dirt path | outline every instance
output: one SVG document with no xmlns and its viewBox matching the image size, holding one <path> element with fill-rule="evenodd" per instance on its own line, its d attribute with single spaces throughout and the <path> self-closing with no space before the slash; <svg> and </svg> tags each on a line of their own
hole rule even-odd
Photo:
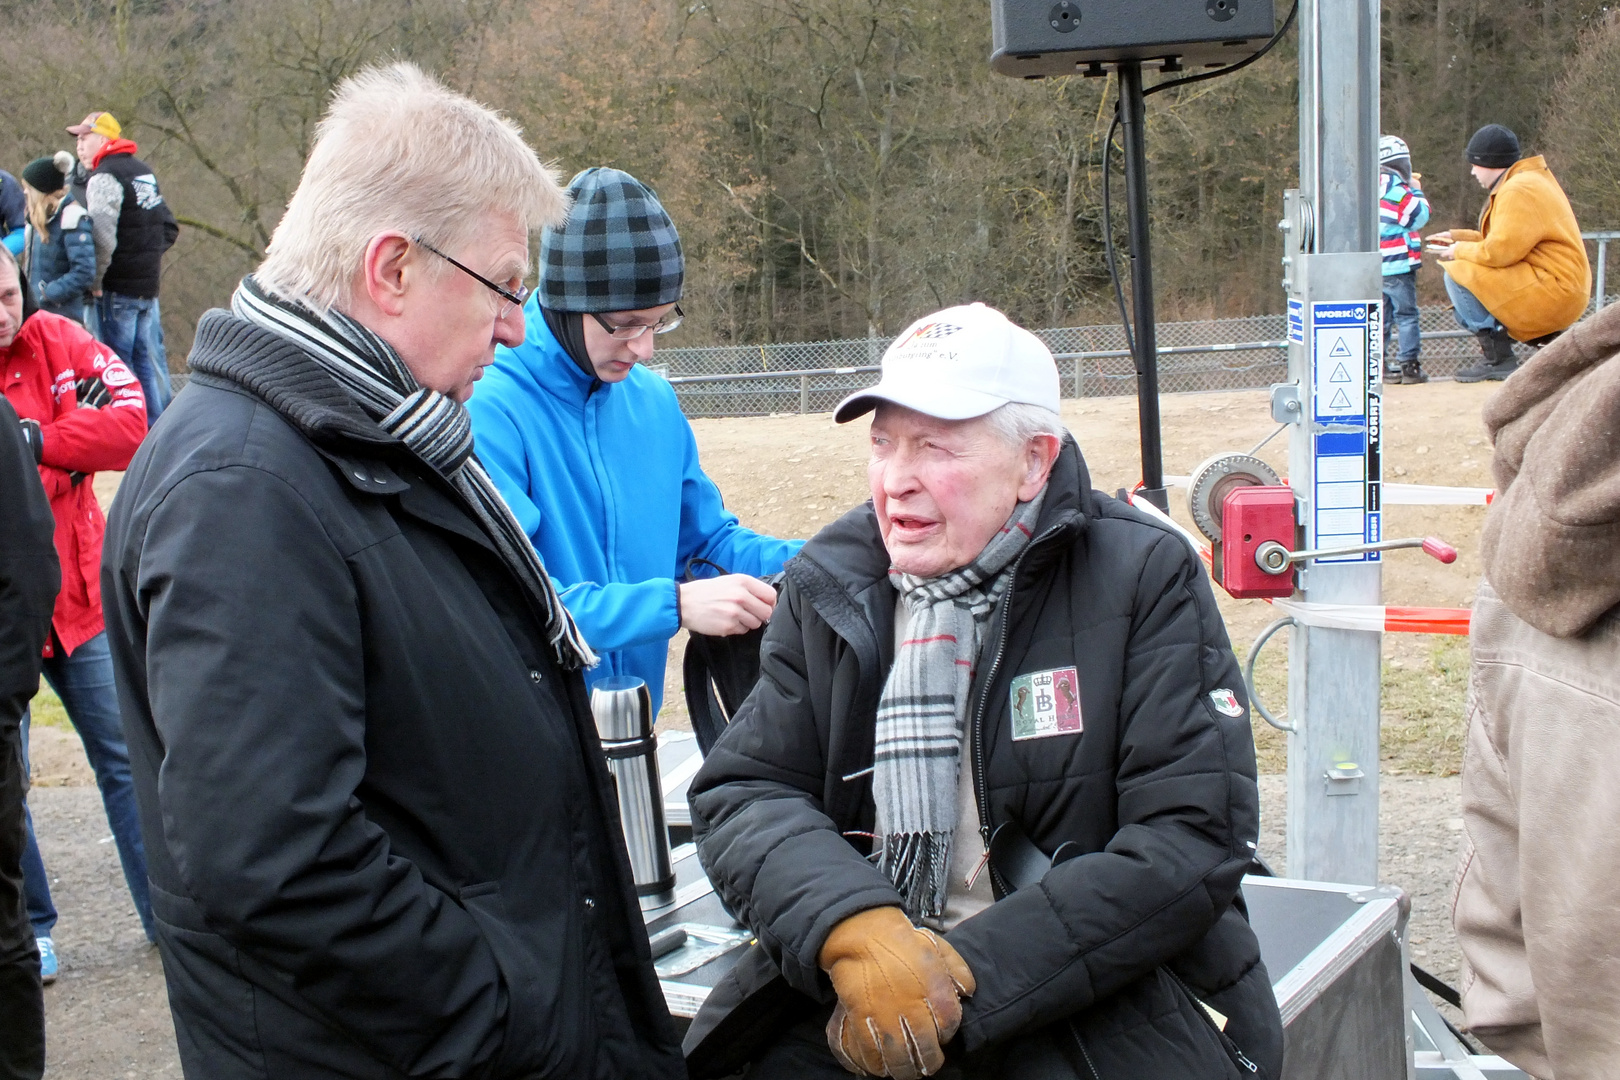
<svg viewBox="0 0 1620 1080">
<path fill-rule="evenodd" d="M 146 941 L 130 900 L 97 791 L 93 786 L 35 787 L 29 800 L 60 919 L 53 935 L 62 965 L 59 980 L 45 990 L 47 1021 L 47 1076 L 55 1080 L 143 1080 L 181 1076 L 158 950 Z"/>
<path fill-rule="evenodd" d="M 157 953 L 146 944 L 135 921 L 88 768 L 73 734 L 38 723 L 32 740 L 36 787 L 30 798 L 61 915 L 57 936 L 63 976 L 46 992 L 50 1077 L 71 1080 L 179 1076 Z M 1458 954 L 1449 926 L 1448 901 L 1458 839 L 1458 738 L 1461 728 L 1462 641 L 1386 634 L 1382 875 L 1413 895 L 1413 958 L 1450 981 L 1457 976 Z M 705 466 L 746 525 L 777 536 L 808 536 L 866 496 L 864 424 L 836 427 L 827 415 L 699 421 L 694 424 Z M 1436 384 L 1390 388 L 1386 409 L 1387 481 L 1490 487 L 1489 454 L 1477 416 L 1493 385 Z M 1470 605 L 1480 570 L 1478 509 L 1391 507 L 1387 514 L 1386 535 L 1440 534 L 1460 549 L 1457 564 L 1447 567 L 1409 552 L 1385 563 L 1386 602 L 1446 606 Z M 1214 451 L 1247 450 L 1271 432 L 1263 392 L 1174 395 L 1163 399 L 1165 471 L 1184 475 Z M 1140 472 L 1134 399 L 1065 401 L 1064 416 L 1086 455 L 1096 487 L 1109 491 L 1136 483 Z M 1262 777 L 1263 851 L 1283 870 L 1284 785 L 1280 775 Z M 1241 651 L 1272 616 L 1266 604 L 1218 596 L 1232 637 Z M 684 728 L 677 641 L 672 657 L 661 724 Z M 1262 725 L 1257 735 L 1264 774 L 1284 768 L 1281 740 Z M 1280 693 L 1282 665 L 1270 656 L 1262 663 L 1262 685 Z M 1287 445 L 1279 438 L 1260 454 L 1284 472 Z M 98 477 L 98 494 L 110 501 L 119 477 Z M 1190 526 L 1180 493 L 1172 492 L 1173 513 Z"/>
</svg>

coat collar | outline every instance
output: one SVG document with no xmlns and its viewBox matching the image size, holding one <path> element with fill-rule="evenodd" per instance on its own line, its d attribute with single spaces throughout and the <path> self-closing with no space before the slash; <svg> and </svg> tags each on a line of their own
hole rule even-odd
<svg viewBox="0 0 1620 1080">
<path fill-rule="evenodd" d="M 296 345 L 223 309 L 212 309 L 202 316 L 188 361 L 199 382 L 214 380 L 242 389 L 282 416 L 328 460 L 349 485 L 370 496 L 398 495 L 401 508 L 415 517 L 494 550 L 490 539 L 446 481 L 418 459 L 404 443 L 378 426 L 317 362 Z M 427 483 L 410 483 L 401 473 L 425 478 Z"/>
<path fill-rule="evenodd" d="M 612 393 L 614 386 L 585 373 L 568 354 L 551 330 L 540 310 L 537 296 L 531 296 L 524 306 L 525 336 L 523 344 L 515 349 L 499 346 L 496 351 L 496 365 L 510 369 L 517 369 L 526 373 L 528 381 L 533 382 L 564 403 L 582 409 L 588 400 Z"/>
<path fill-rule="evenodd" d="M 323 367 L 294 343 L 221 309 L 207 311 L 199 322 L 189 363 L 193 370 L 238 385 L 266 403 L 318 446 L 332 447 L 356 443 L 375 450 L 403 448 L 403 444 L 376 424 Z"/>
</svg>

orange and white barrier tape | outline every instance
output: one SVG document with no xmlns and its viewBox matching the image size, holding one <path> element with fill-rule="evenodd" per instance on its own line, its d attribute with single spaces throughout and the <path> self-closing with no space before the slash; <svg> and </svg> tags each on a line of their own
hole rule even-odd
<svg viewBox="0 0 1620 1080">
<path fill-rule="evenodd" d="M 1458 635 L 1467 636 L 1472 611 L 1466 608 L 1331 604 L 1278 598 L 1265 600 L 1301 624 L 1318 627 L 1378 632 L 1402 632 Z M 1208 568 L 1212 565 L 1212 552 L 1210 547 L 1138 493 L 1131 494 L 1132 505 L 1172 528 L 1191 545 Z"/>
<path fill-rule="evenodd" d="M 1352 605 L 1309 602 L 1281 598 L 1270 601 L 1276 609 L 1303 624 L 1316 627 L 1381 632 L 1402 632 L 1461 635 L 1468 635 L 1471 610 L 1463 608 Z"/>
<path fill-rule="evenodd" d="M 1382 500 L 1384 505 L 1489 505 L 1494 499 L 1495 489 L 1484 488 L 1392 483 L 1387 482 L 1382 485 Z M 1178 475 L 1163 477 L 1167 487 L 1187 487 L 1191 477 Z"/>
<path fill-rule="evenodd" d="M 1411 484 L 1385 483 L 1382 487 L 1383 505 L 1489 505 L 1494 498 L 1494 489 Z"/>
</svg>

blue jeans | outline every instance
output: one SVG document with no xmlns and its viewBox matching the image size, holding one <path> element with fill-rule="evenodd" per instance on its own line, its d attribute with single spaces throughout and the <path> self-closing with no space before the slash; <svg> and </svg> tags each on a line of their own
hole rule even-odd
<svg viewBox="0 0 1620 1080">
<path fill-rule="evenodd" d="M 1384 354 L 1387 362 L 1393 358 L 1399 363 L 1415 363 L 1419 361 L 1421 343 L 1419 317 L 1416 295 L 1415 271 L 1383 276 L 1382 291 L 1384 318 Z M 1399 343 L 1398 356 L 1390 347 L 1397 331 Z"/>
<path fill-rule="evenodd" d="M 43 674 L 54 692 L 58 695 L 79 735 L 96 778 L 126 880 L 139 917 L 149 940 L 153 934 L 146 860 L 133 787 L 128 751 L 121 725 L 109 648 L 104 632 L 79 646 L 70 657 L 59 654 L 44 661 Z M 23 867 L 29 917 L 37 937 L 49 936 L 58 918 L 49 892 L 49 878 L 38 849 L 30 813 Z M 24 714 L 22 743 L 25 766 L 27 759 L 29 717 Z"/>
<path fill-rule="evenodd" d="M 153 328 L 158 316 L 158 301 L 154 298 L 138 298 L 106 291 L 98 302 L 101 341 L 128 364 L 140 383 L 145 396 L 148 425 L 154 424 L 172 396 L 160 331 Z"/>
<path fill-rule="evenodd" d="M 1449 273 L 1443 274 L 1445 286 L 1454 309 L 1454 313 L 1458 323 L 1465 330 L 1476 333 L 1501 329 L 1501 325 L 1482 303 L 1467 289 L 1456 282 Z"/>
</svg>

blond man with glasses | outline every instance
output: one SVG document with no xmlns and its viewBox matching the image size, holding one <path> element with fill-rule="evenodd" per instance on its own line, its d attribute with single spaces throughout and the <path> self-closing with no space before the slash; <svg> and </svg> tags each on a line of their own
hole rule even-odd
<svg viewBox="0 0 1620 1080">
<path fill-rule="evenodd" d="M 372 1077 L 574 1077 L 673 1080 L 686 1072 L 657 980 L 582 675 L 596 658 L 552 589 L 547 572 L 478 460 L 464 406 L 497 347 L 522 342 L 531 234 L 567 213 L 561 187 L 512 124 L 405 63 L 364 71 L 340 85 L 264 262 L 241 283 L 228 310 L 203 315 L 190 358 L 193 377 L 127 471 L 109 526 L 103 573 L 108 625 L 147 851 L 153 911 L 184 1075 L 193 1080 L 305 1080 Z M 375 132 L 389 131 L 386 169 L 375 155 Z"/>
<path fill-rule="evenodd" d="M 542 233 L 538 290 L 525 301 L 524 341 L 496 350 L 495 362 L 470 407 L 480 458 L 548 566 L 565 603 L 604 662 L 586 676 L 634 675 L 648 682 L 654 703 L 662 700 L 667 644 L 680 628 L 722 637 L 760 628 L 769 618 L 777 595 L 760 577 L 778 572 L 803 542 L 759 536 L 739 523 L 699 464 L 695 440 L 670 384 L 646 369 L 658 338 L 682 322 L 683 253 L 675 226 L 651 189 L 622 171 L 594 167 L 578 174 L 568 187 L 574 201 L 568 219 Z M 695 558 L 719 568 L 719 575 L 686 582 L 685 567 Z"/>
</svg>

